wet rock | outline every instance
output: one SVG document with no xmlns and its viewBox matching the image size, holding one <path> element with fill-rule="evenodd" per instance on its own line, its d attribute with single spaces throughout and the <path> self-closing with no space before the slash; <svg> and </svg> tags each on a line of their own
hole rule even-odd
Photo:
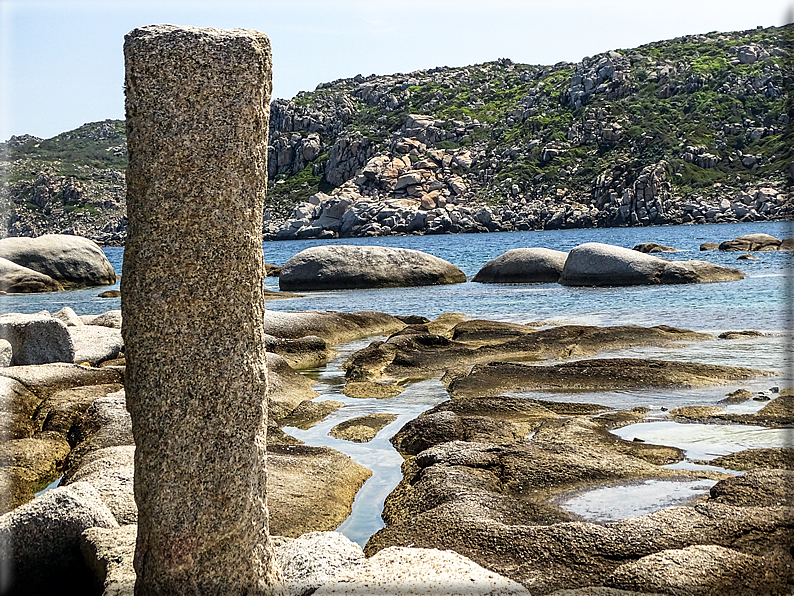
<svg viewBox="0 0 794 596">
<path fill-rule="evenodd" d="M 63 322 L 48 315 L 38 314 L 31 315 L 12 313 L 0 316 L 0 338 L 4 339 L 12 345 L 12 357 L 11 366 L 18 366 L 44 364 L 56 362 L 74 362 L 75 348 L 68 329 Z"/>
<path fill-rule="evenodd" d="M 269 418 L 277 421 L 287 416 L 304 401 L 313 399 L 320 394 L 310 388 L 315 382 L 308 377 L 301 374 L 291 368 L 284 358 L 276 354 L 267 353 L 266 358 L 269 376 L 267 389 L 268 409 Z"/>
<path fill-rule="evenodd" d="M 98 297 L 103 298 L 118 298 L 121 296 L 121 292 L 118 290 L 108 290 L 98 294 Z"/>
<path fill-rule="evenodd" d="M 279 280 L 280 288 L 284 290 L 320 290 L 438 285 L 466 282 L 466 277 L 457 267 L 437 257 L 415 250 L 387 247 L 340 245 L 328 245 L 309 248 L 290 258 L 283 267 Z"/>
<path fill-rule="evenodd" d="M 36 410 L 34 421 L 37 427 L 45 431 L 52 431 L 67 435 L 75 424 L 96 399 L 102 398 L 119 391 L 123 388 L 121 384 L 112 383 L 100 385 L 92 385 L 67 389 L 57 392 L 43 400 Z"/>
<path fill-rule="evenodd" d="M 360 594 L 404 596 L 434 596 L 442 594 L 451 596 L 476 595 L 528 595 L 528 591 L 521 585 L 480 566 L 460 554 L 445 550 L 413 548 L 387 548 L 338 574 L 328 583 L 321 586 L 314 592 L 315 596 L 326 596 L 350 594 Z"/>
<path fill-rule="evenodd" d="M 705 242 L 700 245 L 700 250 L 703 251 L 716 250 L 720 247 L 718 243 L 709 242 Z"/>
<path fill-rule="evenodd" d="M 753 393 L 744 389 L 738 389 L 730 393 L 729 393 L 725 399 L 720 401 L 728 404 L 737 404 L 745 402 L 753 397 Z"/>
<path fill-rule="evenodd" d="M 388 334 L 403 328 L 405 324 L 397 318 L 387 314 L 374 311 L 361 311 L 352 313 L 311 311 L 307 312 L 282 312 L 267 310 L 264 317 L 265 327 L 268 333 L 279 338 L 299 339 L 311 335 L 319 337 L 331 345 L 337 345 L 372 335 Z"/>
<path fill-rule="evenodd" d="M 404 390 L 404 388 L 394 383 L 382 382 L 360 381 L 348 381 L 341 392 L 348 397 L 364 399 L 389 399 L 400 395 Z"/>
<path fill-rule="evenodd" d="M 16 380 L 5 377 L 0 377 L 0 427 L 3 431 L 3 440 L 26 438 L 31 436 L 41 427 L 32 421 L 40 399 Z"/>
<path fill-rule="evenodd" d="M 306 430 L 332 413 L 340 408 L 345 407 L 343 402 L 329 400 L 319 401 L 305 400 L 292 410 L 289 415 L 279 421 L 281 425 L 287 427 L 295 427 L 304 430 Z"/>
<path fill-rule="evenodd" d="M 710 489 L 710 498 L 717 502 L 740 507 L 767 507 L 786 506 L 791 507 L 794 502 L 794 470 L 762 470 L 750 471 L 743 475 L 721 480 Z"/>
<path fill-rule="evenodd" d="M 728 413 L 714 414 L 712 419 L 728 421 L 741 424 L 756 425 L 771 427 L 785 427 L 794 425 L 794 396 L 790 395 L 785 395 L 781 392 L 779 396 L 773 399 L 757 412 L 752 414 L 732 414 Z"/>
<path fill-rule="evenodd" d="M 328 434 L 335 438 L 360 443 L 369 442 L 386 426 L 397 419 L 397 415 L 385 413 L 374 413 L 347 420 L 333 427 Z"/>
<path fill-rule="evenodd" d="M 697 462 L 726 468 L 734 470 L 745 471 L 761 469 L 775 469 L 794 470 L 794 447 L 780 447 L 776 448 L 760 448 L 744 450 L 715 458 L 706 462 L 702 461 Z"/>
<path fill-rule="evenodd" d="M 621 247 L 598 243 L 590 242 L 578 246 L 571 250 L 560 278 L 560 284 L 572 286 L 616 286 L 658 284 L 704 283 L 744 279 L 744 273 L 738 270 L 720 266 L 704 261 L 670 261 Z"/>
<path fill-rule="evenodd" d="M 719 246 L 719 250 L 724 251 L 734 251 L 738 252 L 757 251 L 777 251 L 782 241 L 768 234 L 757 233 L 759 234 L 750 234 L 741 236 L 729 241 L 722 242 Z"/>
<path fill-rule="evenodd" d="M 482 283 L 554 283 L 558 281 L 567 257 L 567 253 L 544 248 L 519 248 L 510 250 L 498 257 L 490 261 L 479 270 L 472 281 Z"/>
<path fill-rule="evenodd" d="M 753 330 L 745 330 L 743 331 L 727 331 L 720 334 L 718 336 L 719 339 L 740 339 L 756 337 L 761 337 L 765 335 L 761 332 Z"/>
<path fill-rule="evenodd" d="M 0 257 L 0 291 L 8 293 L 28 293 L 58 291 L 62 290 L 63 286 L 49 276 L 25 267 L 19 265 L 5 258 Z"/>
<path fill-rule="evenodd" d="M 117 528 L 90 528 L 82 532 L 80 546 L 84 561 L 93 573 L 97 582 L 103 589 L 102 596 L 132 596 L 134 592 L 134 587 L 136 576 L 133 566 L 133 560 L 136 540 L 137 524 L 121 525 Z"/>
<path fill-rule="evenodd" d="M 737 260 L 759 260 L 758 257 L 748 253 L 749 254 L 743 254 L 738 257 L 737 256 Z"/>
<path fill-rule="evenodd" d="M 675 248 L 651 242 L 646 242 L 634 246 L 632 250 L 648 254 L 658 253 L 665 252 L 678 252 L 680 249 Z"/>
<path fill-rule="evenodd" d="M 286 360 L 289 365 L 294 368 L 311 368 L 325 364 L 334 354 L 324 339 L 311 335 L 296 339 L 278 338 L 267 334 L 265 341 L 268 352 L 277 354 Z"/>
<path fill-rule="evenodd" d="M 350 514 L 352 503 L 358 490 L 372 473 L 345 455 L 326 447 L 290 446 L 274 446 L 268 449 L 267 463 L 268 469 L 268 503 L 270 514 L 270 532 L 275 535 L 293 537 L 314 531 L 328 531 L 336 529 Z"/>
<path fill-rule="evenodd" d="M 616 569 L 606 582 L 608 586 L 645 592 L 682 593 L 694 596 L 718 596 L 724 594 L 743 596 L 782 593 L 786 590 L 788 571 L 785 560 L 779 557 L 763 557 L 751 555 L 717 545 L 695 545 L 683 549 L 667 550 L 643 557 L 637 561 L 626 563 Z"/>
<path fill-rule="evenodd" d="M 40 497 L 0 517 L 0 541 L 5 547 L 2 553 L 3 567 L 11 572 L 3 575 L 10 585 L 5 585 L 5 593 L 11 595 L 47 595 L 55 593 L 91 593 L 93 589 L 93 579 L 83 561 L 80 549 L 80 538 L 83 531 L 89 528 L 114 528 L 118 526 L 113 516 L 90 485 L 80 483 L 67 487 L 61 487 L 48 491 Z"/>
<path fill-rule="evenodd" d="M 48 234 L 34 238 L 20 237 L 0 239 L 0 256 L 22 266 L 46 275 L 67 287 L 81 287 L 114 284 L 117 278 L 116 274 L 101 248 L 94 241 L 78 236 L 70 235 Z"/>
<path fill-rule="evenodd" d="M 284 596 L 308 596 L 324 584 L 334 582 L 336 576 L 361 562 L 364 558 L 363 549 L 338 532 L 309 532 L 281 546 L 276 545 L 275 552 L 276 560 L 282 572 Z"/>
<path fill-rule="evenodd" d="M 600 351 L 645 345 L 665 345 L 679 341 L 697 341 L 713 338 L 709 335 L 666 326 L 648 328 L 633 326 L 598 327 L 573 325 L 537 330 L 529 326 L 483 321 L 463 321 L 452 328 L 448 336 L 431 334 L 394 335 L 385 342 L 374 342 L 369 346 L 351 355 L 342 367 L 350 381 L 368 380 L 411 379 L 431 376 L 445 370 L 463 371 L 457 376 L 465 375 L 472 364 L 509 360 L 565 359 L 590 355 Z M 444 380 L 448 387 L 453 374 Z"/>
<path fill-rule="evenodd" d="M 599 391 L 618 389 L 635 389 L 657 387 L 698 387 L 724 383 L 728 381 L 746 379 L 774 374 L 766 371 L 736 367 L 654 360 L 617 358 L 585 360 L 551 366 L 537 366 L 500 362 L 474 366 L 468 375 L 453 380 L 447 387 L 452 397 L 492 396 L 506 391 L 521 390 Z"/>
<path fill-rule="evenodd" d="M 14 439 L 0 443 L 0 483 L 2 514 L 33 499 L 35 494 L 57 479 L 64 467 L 64 463 L 70 451 L 71 447 L 65 436 L 54 432 L 37 432 L 28 438 Z"/>
<path fill-rule="evenodd" d="M 686 406 L 670 410 L 669 415 L 673 418 L 678 418 L 686 420 L 693 420 L 697 421 L 706 419 L 712 415 L 723 411 L 722 407 L 714 406 Z"/>
</svg>

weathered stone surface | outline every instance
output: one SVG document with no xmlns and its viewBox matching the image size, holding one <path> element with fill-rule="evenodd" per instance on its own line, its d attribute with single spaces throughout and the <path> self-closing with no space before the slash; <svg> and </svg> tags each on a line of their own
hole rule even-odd
<svg viewBox="0 0 794 596">
<path fill-rule="evenodd" d="M 269 334 L 266 338 L 267 352 L 277 354 L 284 358 L 292 368 L 310 368 L 319 366 L 326 363 L 334 353 L 329 347 L 326 341 L 316 336 L 309 336 L 293 339 L 275 337 Z"/>
<path fill-rule="evenodd" d="M 4 339 L 0 339 L 0 368 L 11 366 L 13 359 L 13 347 L 10 342 Z"/>
<path fill-rule="evenodd" d="M 794 470 L 794 447 L 780 447 L 778 448 L 762 448 L 743 450 L 707 461 L 695 462 L 742 471 L 761 469 L 777 469 Z"/>
<path fill-rule="evenodd" d="M 742 475 L 722 480 L 712 487 L 710 491 L 710 496 L 714 501 L 736 506 L 757 507 L 791 506 L 794 495 L 794 470 L 755 470 Z"/>
<path fill-rule="evenodd" d="M 65 477 L 65 481 L 81 466 L 83 458 L 95 451 L 110 447 L 135 445 L 130 415 L 126 406 L 125 392 L 123 390 L 97 399 L 89 406 L 77 424 L 73 426 L 69 435 L 70 440 L 75 446 L 69 454 L 66 464 L 67 471 Z"/>
<path fill-rule="evenodd" d="M 124 345 L 120 329 L 93 325 L 70 326 L 68 329 L 75 349 L 74 362 L 78 364 L 87 363 L 95 365 L 105 361 L 117 358 L 123 350 Z"/>
<path fill-rule="evenodd" d="M 481 566 L 461 555 L 447 550 L 393 547 L 388 548 L 341 572 L 313 593 L 317 596 L 347 595 L 376 596 L 437 596 L 442 594 L 450 596 L 477 595 L 528 595 L 529 593 L 523 586 Z"/>
<path fill-rule="evenodd" d="M 85 563 L 93 573 L 98 583 L 103 589 L 102 596 L 133 596 L 136 577 L 133 565 L 133 560 L 136 542 L 137 524 L 121 525 L 117 528 L 89 528 L 82 533 L 80 545 Z"/>
<path fill-rule="evenodd" d="M 90 368 L 71 363 L 53 363 L 48 364 L 29 366 L 16 366 L 5 368 L 0 368 L 0 376 L 14 379 L 18 381 L 35 394 L 42 399 L 60 390 L 74 387 L 112 383 L 121 383 L 123 378 L 122 370 L 118 367 Z"/>
<path fill-rule="evenodd" d="M 48 491 L 44 495 L 0 517 L 0 558 L 4 571 L 4 578 L 11 585 L 5 586 L 4 593 L 12 595 L 46 595 L 58 593 L 90 593 L 93 589 L 93 580 L 82 559 L 80 548 L 80 537 L 83 531 L 89 528 L 114 528 L 118 526 L 112 514 L 104 505 L 91 485 L 81 483 Z"/>
<path fill-rule="evenodd" d="M 647 592 L 680 593 L 695 596 L 719 596 L 726 594 L 741 596 L 755 596 L 761 594 L 782 594 L 786 592 L 788 575 L 787 562 L 781 557 L 759 557 L 716 545 L 695 545 L 683 549 L 667 550 L 643 557 L 635 562 L 629 562 L 617 568 L 605 583 L 613 587 Z"/>
<path fill-rule="evenodd" d="M 386 247 L 342 245 L 324 245 L 307 249 L 290 258 L 284 265 L 278 281 L 282 290 L 317 290 L 417 286 L 450 284 L 466 282 L 465 274 L 452 264 L 437 257 L 416 250 Z"/>
<path fill-rule="evenodd" d="M 714 338 L 710 335 L 662 325 L 649 328 L 631 325 L 606 327 L 568 325 L 538 330 L 532 326 L 473 320 L 459 322 L 449 331 L 439 328 L 439 333 L 411 332 L 411 327 L 388 338 L 386 342 L 377 341 L 351 355 L 342 366 L 349 381 L 403 380 L 432 376 L 441 371 L 449 371 L 443 382 L 448 385 L 452 378 L 468 373 L 468 365 L 500 361 L 555 359 L 565 359 L 591 355 L 601 351 L 648 345 L 665 345 L 680 341 L 700 341 Z"/>
<path fill-rule="evenodd" d="M 57 392 L 43 400 L 36 410 L 34 419 L 36 426 L 45 431 L 54 431 L 66 435 L 71 431 L 73 426 L 83 415 L 86 410 L 98 399 L 119 391 L 123 388 L 121 384 L 111 383 L 112 384 L 93 385 L 72 388 Z"/>
<path fill-rule="evenodd" d="M 305 430 L 312 427 L 316 423 L 323 419 L 331 413 L 344 406 L 343 402 L 330 400 L 318 401 L 305 400 L 292 410 L 289 415 L 278 422 L 284 426 L 294 427 Z"/>
<path fill-rule="evenodd" d="M 30 438 L 14 439 L 0 443 L 0 497 L 3 513 L 31 500 L 36 492 L 41 490 L 58 478 L 71 447 L 63 434 L 52 432 L 37 432 Z"/>
<path fill-rule="evenodd" d="M 74 287 L 105 285 L 116 283 L 116 273 L 101 248 L 91 240 L 78 236 L 70 235 L 48 234 L 34 238 L 18 237 L 0 239 L 0 256 L 22 266 L 46 275 L 65 286 Z"/>
<path fill-rule="evenodd" d="M 12 357 L 11 366 L 44 364 L 56 362 L 73 362 L 75 349 L 69 331 L 63 322 L 47 315 L 37 314 L 24 314 L 12 313 L 0 316 L 0 338 L 7 340 L 12 345 Z"/>
<path fill-rule="evenodd" d="M 276 559 L 282 571 L 284 596 L 308 596 L 324 584 L 334 582 L 334 577 L 360 562 L 364 558 L 363 549 L 338 532 L 309 532 L 295 539 L 275 548 Z"/>
<path fill-rule="evenodd" d="M 371 441 L 383 428 L 392 422 L 397 419 L 397 415 L 385 413 L 374 413 L 350 419 L 343 422 L 335 426 L 329 431 L 329 435 L 335 438 L 360 443 Z"/>
<path fill-rule="evenodd" d="M 71 307 L 66 306 L 53 314 L 52 317 L 62 321 L 67 327 L 78 326 L 82 326 L 84 323 Z"/>
<path fill-rule="evenodd" d="M 349 397 L 361 399 L 389 399 L 397 396 L 404 392 L 404 388 L 394 383 L 389 383 L 365 381 L 349 381 L 342 390 L 343 394 Z"/>
<path fill-rule="evenodd" d="M 745 235 L 720 243 L 718 248 L 722 251 L 733 251 L 737 252 L 778 250 L 782 240 L 767 234 L 758 233 Z"/>
<path fill-rule="evenodd" d="M 750 414 L 742 414 L 722 413 L 712 414 L 711 419 L 720 420 L 743 424 L 758 425 L 770 427 L 788 427 L 794 425 L 794 395 L 781 393 L 777 398 L 773 399 L 757 412 Z"/>
<path fill-rule="evenodd" d="M 475 365 L 468 375 L 455 379 L 448 385 L 448 392 L 454 397 L 492 396 L 503 392 L 517 389 L 534 390 L 596 391 L 618 389 L 636 389 L 656 387 L 699 387 L 775 374 L 768 371 L 736 367 L 668 361 L 616 358 L 584 360 L 552 366 L 534 366 L 512 363 L 497 362 L 483 365 Z"/>
<path fill-rule="evenodd" d="M 562 272 L 567 256 L 566 252 L 559 251 L 543 248 L 519 248 L 510 250 L 485 264 L 478 272 L 472 280 L 473 282 L 488 283 L 557 283 Z"/>
<path fill-rule="evenodd" d="M 388 334 L 403 328 L 405 324 L 397 318 L 384 313 L 373 311 L 361 311 L 352 313 L 311 311 L 307 312 L 288 312 L 266 311 L 264 320 L 266 331 L 276 337 L 283 338 L 298 339 L 308 336 L 320 337 L 330 345 L 344 343 L 372 335 Z"/>
<path fill-rule="evenodd" d="M 111 310 L 92 318 L 88 324 L 93 325 L 121 329 L 122 325 L 122 315 L 121 310 Z"/>
<path fill-rule="evenodd" d="M 269 418 L 279 420 L 287 416 L 304 401 L 313 399 L 320 394 L 310 388 L 315 382 L 308 377 L 300 374 L 291 368 L 281 356 L 271 353 L 267 353 L 268 383 L 267 393 L 268 411 Z"/>
<path fill-rule="evenodd" d="M 136 447 L 135 484 L 139 514 L 135 562 L 138 596 L 176 591 L 184 594 L 271 593 L 276 578 L 268 535 L 265 440 L 267 418 L 263 283 L 265 278 L 261 231 L 267 179 L 267 137 L 271 83 L 271 51 L 267 36 L 254 31 L 152 25 L 132 30 L 125 38 L 127 137 L 129 164 L 127 174 L 127 212 L 129 227 L 121 286 L 126 367 L 125 384 Z"/>
<path fill-rule="evenodd" d="M 737 280 L 744 278 L 744 272 L 702 261 L 669 261 L 626 248 L 599 243 L 589 242 L 578 246 L 571 250 L 560 278 L 560 284 L 574 286 L 620 286 L 631 285 L 701 283 Z"/>
<path fill-rule="evenodd" d="M 16 380 L 0 376 L 0 428 L 3 432 L 2 436 L 3 440 L 23 438 L 29 437 L 39 428 L 32 420 L 40 399 Z"/>
<path fill-rule="evenodd" d="M 372 473 L 345 455 L 326 447 L 290 446 L 273 446 L 268 448 L 268 504 L 270 511 L 270 528 L 273 535 L 296 537 L 308 532 L 333 530 L 349 516 L 353 500 L 358 490 Z"/>
<path fill-rule="evenodd" d="M 49 276 L 19 265 L 5 258 L 0 257 L 0 291 L 10 293 L 27 293 L 53 291 L 58 291 L 63 289 L 62 285 Z"/>
<path fill-rule="evenodd" d="M 67 471 L 60 485 L 66 485 L 78 482 L 84 482 L 93 486 L 104 503 L 113 514 L 119 524 L 137 524 L 137 508 L 133 493 L 134 459 L 135 448 L 131 445 L 123 445 L 101 448 L 89 452 L 80 459 L 78 468 Z"/>
</svg>

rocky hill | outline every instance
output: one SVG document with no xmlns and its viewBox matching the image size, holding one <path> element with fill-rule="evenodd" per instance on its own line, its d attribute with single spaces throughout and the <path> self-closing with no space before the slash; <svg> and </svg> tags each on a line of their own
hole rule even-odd
<svg viewBox="0 0 794 596">
<path fill-rule="evenodd" d="M 358 76 L 319 85 L 315 91 L 272 101 L 269 157 L 269 208 L 262 226 L 267 239 L 346 237 L 414 233 L 443 233 L 792 219 L 794 208 L 788 191 L 794 177 L 790 91 L 794 70 L 788 48 L 793 47 L 794 26 L 688 36 L 548 66 L 517 64 L 508 59 L 460 68 L 442 67 L 405 74 Z M 45 140 L 28 136 L 14 137 L 3 145 L 0 197 L 0 235 L 38 235 L 50 232 L 83 234 L 104 243 L 122 243 L 127 229 L 124 215 L 124 172 L 126 157 L 123 121 L 103 121 Z"/>
</svg>

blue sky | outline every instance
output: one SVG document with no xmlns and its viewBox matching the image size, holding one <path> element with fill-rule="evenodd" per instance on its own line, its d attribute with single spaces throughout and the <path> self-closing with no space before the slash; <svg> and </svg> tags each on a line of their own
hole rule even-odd
<svg viewBox="0 0 794 596">
<path fill-rule="evenodd" d="M 227 0 L 220 2 L 169 0 L 0 0 L 0 141 L 24 132 L 47 138 L 89 122 L 111 118 L 123 118 L 123 35 L 135 27 L 155 23 L 256 29 L 270 36 L 274 58 L 274 97 L 291 98 L 300 90 L 313 90 L 318 83 L 360 74 L 389 74 L 439 66 L 462 66 L 508 57 L 517 62 L 540 64 L 570 61 L 612 49 L 630 47 L 687 34 L 739 30 L 783 24 L 794 11 L 794 0 L 610 0 L 606 1 L 454 0 Z"/>
</svg>

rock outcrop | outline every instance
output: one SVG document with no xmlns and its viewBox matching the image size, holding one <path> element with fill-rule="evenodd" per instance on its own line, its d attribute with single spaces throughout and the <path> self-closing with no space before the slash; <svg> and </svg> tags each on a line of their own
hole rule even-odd
<svg viewBox="0 0 794 596">
<path fill-rule="evenodd" d="M 279 279 L 279 287 L 284 290 L 315 290 L 377 288 L 450 284 L 465 282 L 466 278 L 462 271 L 450 263 L 432 255 L 415 250 L 398 248 L 369 246 L 339 245 L 334 244 L 309 248 L 290 258 L 283 266 Z"/>
</svg>

